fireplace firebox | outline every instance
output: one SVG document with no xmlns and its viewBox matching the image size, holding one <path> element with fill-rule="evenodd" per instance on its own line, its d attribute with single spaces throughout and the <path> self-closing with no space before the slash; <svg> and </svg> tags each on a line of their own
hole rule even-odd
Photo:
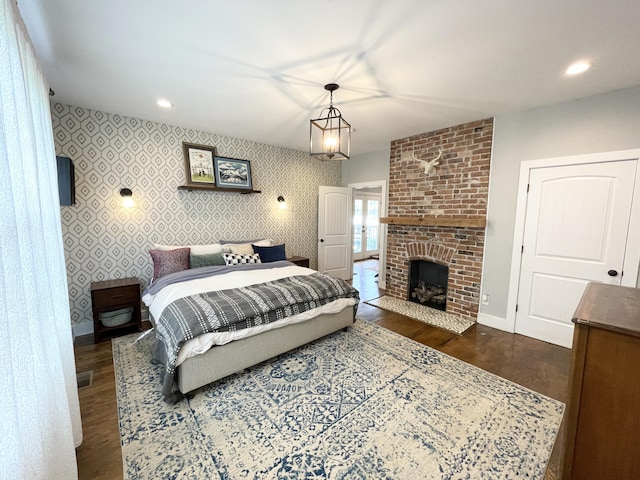
<svg viewBox="0 0 640 480">
<path fill-rule="evenodd" d="M 441 310 L 446 312 L 447 291 L 449 268 L 434 262 L 422 260 L 413 260 L 409 262 L 409 269 L 407 295 L 407 300 Z"/>
</svg>

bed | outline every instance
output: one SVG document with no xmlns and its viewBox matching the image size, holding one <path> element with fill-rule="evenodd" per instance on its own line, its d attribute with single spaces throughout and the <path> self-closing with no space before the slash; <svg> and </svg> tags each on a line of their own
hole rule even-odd
<svg viewBox="0 0 640 480">
<path fill-rule="evenodd" d="M 156 338 L 154 360 L 164 366 L 162 392 L 166 401 L 173 403 L 181 399 L 183 395 L 205 385 L 334 332 L 353 324 L 359 299 L 357 290 L 342 281 L 286 261 L 268 263 L 227 266 L 208 266 L 170 274 L 159 279 L 145 289 L 142 300 L 148 307 Z"/>
</svg>

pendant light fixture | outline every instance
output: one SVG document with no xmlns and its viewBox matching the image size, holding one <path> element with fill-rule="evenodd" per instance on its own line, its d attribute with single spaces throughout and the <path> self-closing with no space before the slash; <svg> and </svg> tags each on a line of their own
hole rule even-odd
<svg viewBox="0 0 640 480">
<path fill-rule="evenodd" d="M 345 160 L 350 158 L 351 125 L 343 118 L 340 111 L 333 106 L 333 92 L 339 88 L 339 85 L 335 83 L 330 83 L 324 86 L 325 90 L 330 91 L 330 103 L 329 107 L 322 110 L 319 118 L 310 120 L 310 155 L 321 160 Z"/>
</svg>

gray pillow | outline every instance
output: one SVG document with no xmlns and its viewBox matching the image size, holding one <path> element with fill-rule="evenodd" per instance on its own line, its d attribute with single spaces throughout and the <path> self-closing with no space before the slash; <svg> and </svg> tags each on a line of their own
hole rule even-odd
<svg viewBox="0 0 640 480">
<path fill-rule="evenodd" d="M 212 253 L 214 254 L 194 255 L 190 255 L 190 268 L 195 268 L 207 266 L 220 265 L 225 265 L 225 261 L 223 257 L 222 253 Z"/>
</svg>

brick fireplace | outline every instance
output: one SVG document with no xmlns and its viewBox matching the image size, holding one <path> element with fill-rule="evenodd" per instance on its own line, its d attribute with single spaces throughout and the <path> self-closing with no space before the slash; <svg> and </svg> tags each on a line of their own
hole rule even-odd
<svg viewBox="0 0 640 480">
<path fill-rule="evenodd" d="M 391 147 L 389 193 L 387 251 L 387 294 L 407 301 L 409 261 L 424 260 L 449 267 L 446 311 L 476 320 L 478 311 L 487 200 L 493 129 L 493 119 L 486 119 L 393 141 Z M 434 158 L 441 149 L 443 154 L 434 176 L 426 176 L 423 164 L 413 159 L 410 154 L 422 160 Z"/>
</svg>

